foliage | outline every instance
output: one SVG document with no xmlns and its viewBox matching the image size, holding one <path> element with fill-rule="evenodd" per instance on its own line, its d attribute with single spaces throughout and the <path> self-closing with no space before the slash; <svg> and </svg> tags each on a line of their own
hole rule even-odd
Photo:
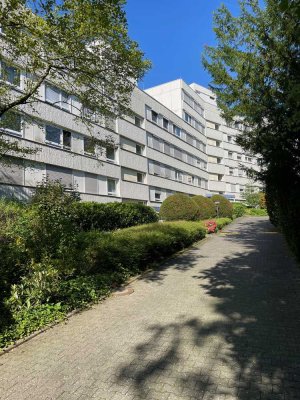
<svg viewBox="0 0 300 400">
<path fill-rule="evenodd" d="M 205 236 L 205 230 L 201 222 L 152 223 L 110 232 L 93 231 L 76 233 L 76 227 L 70 232 L 74 219 L 73 210 L 77 207 L 78 199 L 76 193 L 65 191 L 64 186 L 57 182 L 45 182 L 38 189 L 31 204 L 24 206 L 14 203 L 0 201 L 0 212 L 2 217 L 0 249 L 1 253 L 0 308 L 0 347 L 5 346 L 55 321 L 63 319 L 68 311 L 84 307 L 105 297 L 113 287 L 122 283 L 130 276 L 137 273 L 180 250 Z M 147 209 L 142 208 L 142 218 L 154 215 Z M 140 207 L 133 209 L 134 221 Z M 47 238 L 53 242 L 44 249 Z M 71 241 L 67 245 L 66 234 Z M 55 233 L 59 239 L 52 237 Z M 50 232 L 45 232 L 46 227 Z M 36 243 L 32 242 L 36 237 Z M 51 227 L 52 222 L 55 226 Z"/>
<path fill-rule="evenodd" d="M 195 241 L 205 237 L 205 230 L 201 223 L 193 222 L 181 221 L 179 222 L 170 222 L 149 224 L 125 229 L 111 233 L 101 233 L 97 231 L 82 233 L 78 236 L 78 244 L 80 252 L 82 256 L 80 260 L 77 256 L 75 262 L 77 262 L 78 270 L 87 269 L 89 274 L 102 273 L 100 272 L 115 271 L 121 272 L 128 271 L 130 275 L 145 269 L 150 265 L 190 245 Z"/>
<path fill-rule="evenodd" d="M 246 214 L 247 210 L 247 208 L 243 203 L 235 202 L 233 204 L 233 217 L 236 218 L 241 217 Z"/>
<path fill-rule="evenodd" d="M 294 252 L 300 257 L 300 232 L 298 228 L 300 211 L 300 170 L 299 123 L 300 119 L 299 40 L 300 35 L 299 18 L 299 2 L 283 0 L 266 0 L 264 8 L 259 7 L 259 0 L 240 0 L 240 16 L 233 16 L 224 5 L 216 12 L 214 21 L 217 43 L 216 47 L 207 47 L 204 64 L 213 77 L 212 87 L 217 96 L 218 104 L 226 121 L 239 120 L 248 128 L 237 137 L 237 141 L 249 153 L 260 154 L 260 163 L 263 170 L 255 176 L 264 182 L 266 189 L 268 211 L 272 222 L 281 228 Z"/>
<path fill-rule="evenodd" d="M 31 200 L 32 217 L 30 225 L 31 231 L 29 236 L 26 240 L 26 244 L 31 252 L 31 257 L 38 261 L 44 257 L 59 258 L 64 264 L 68 255 L 68 249 L 74 245 L 77 228 L 74 222 L 74 209 L 73 205 L 80 200 L 79 194 L 75 191 L 71 189 L 67 190 L 66 186 L 59 181 L 51 181 L 45 180 L 37 187 L 34 195 Z"/>
<path fill-rule="evenodd" d="M 266 196 L 264 192 L 259 192 L 259 206 L 261 209 L 265 209 L 266 207 Z"/>
<path fill-rule="evenodd" d="M 164 220 L 168 221 L 181 220 L 196 220 L 198 215 L 199 209 L 197 205 L 192 198 L 184 194 L 176 193 L 166 198 L 163 202 L 160 209 L 160 217 Z"/>
<path fill-rule="evenodd" d="M 79 229 L 85 231 L 93 230 L 110 231 L 117 229 L 126 228 L 132 226 L 155 222 L 159 221 L 157 214 L 151 207 L 138 203 L 107 203 L 85 202 L 80 202 L 74 203 L 74 220 Z"/>
<path fill-rule="evenodd" d="M 216 211 L 215 206 L 212 200 L 209 198 L 199 195 L 191 197 L 193 201 L 195 201 L 198 207 L 198 218 L 201 220 L 208 219 L 213 217 L 216 215 Z"/>
<path fill-rule="evenodd" d="M 266 209 L 247 208 L 246 211 L 246 215 L 253 216 L 268 216 L 268 213 Z"/>
<path fill-rule="evenodd" d="M 232 218 L 233 208 L 232 203 L 227 199 L 224 196 L 216 194 L 211 197 L 211 199 L 215 204 L 215 202 L 219 202 L 218 207 L 218 216 L 221 217 L 227 217 Z"/>
<path fill-rule="evenodd" d="M 218 218 L 215 220 L 217 224 L 217 230 L 221 230 L 223 227 L 231 223 L 233 219 L 229 218 L 223 217 L 225 218 Z"/>
<path fill-rule="evenodd" d="M 244 199 L 246 204 L 250 207 L 259 207 L 260 203 L 261 197 L 260 193 L 258 192 L 256 188 L 248 184 L 248 185 L 245 186 L 245 189 L 242 195 L 243 199 Z"/>
<path fill-rule="evenodd" d="M 0 93 L 0 117 L 9 111 L 14 110 L 28 115 L 29 110 L 38 100 L 40 86 L 47 80 L 51 82 L 69 95 L 75 96 L 84 107 L 84 113 L 81 117 L 93 114 L 96 119 L 102 120 L 103 116 L 114 116 L 123 114 L 128 111 L 131 93 L 135 85 L 136 81 L 140 80 L 151 64 L 143 59 L 143 54 L 139 49 L 137 43 L 129 38 L 123 0 L 81 0 L 77 1 L 29 0 L 8 0 L 0 3 L 0 25 L 5 35 L 0 35 L 1 47 L 0 58 L 4 59 L 7 66 L 22 67 L 27 77 L 22 91 L 12 92 L 11 82 L 2 82 Z M 6 152 L 11 143 L 0 137 L 0 155 L 2 147 Z M 14 141 L 10 149 L 18 153 L 18 144 Z M 18 78 L 12 83 L 17 84 Z"/>
</svg>

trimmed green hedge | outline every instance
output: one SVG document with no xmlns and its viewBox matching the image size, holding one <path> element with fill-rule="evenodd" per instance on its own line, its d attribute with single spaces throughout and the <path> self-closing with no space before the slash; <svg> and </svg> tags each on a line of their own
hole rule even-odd
<svg viewBox="0 0 300 400">
<path fill-rule="evenodd" d="M 219 202 L 218 207 L 219 211 L 218 212 L 218 216 L 221 217 L 225 217 L 232 218 L 233 212 L 233 206 L 231 202 L 223 196 L 221 195 L 216 194 L 211 197 L 211 200 L 214 202 Z"/>
<path fill-rule="evenodd" d="M 143 270 L 153 263 L 163 259 L 180 250 L 205 237 L 205 230 L 202 224 L 197 222 L 178 221 L 172 222 L 156 223 L 122 230 L 111 233 L 107 233 L 91 232 L 83 233 L 78 236 L 78 245 L 81 259 L 77 258 L 77 264 L 79 271 L 83 268 L 88 268 L 88 273 L 91 274 L 116 270 L 119 271 L 127 271 L 131 274 L 134 274 L 141 270 Z"/>
<path fill-rule="evenodd" d="M 198 213 L 197 215 L 200 220 L 203 220 L 215 217 L 216 215 L 216 209 L 215 205 L 211 199 L 200 195 L 199 195 L 191 197 L 193 198 L 191 199 L 197 204 L 198 208 Z"/>
<path fill-rule="evenodd" d="M 198 209 L 197 204 L 193 201 L 191 197 L 181 193 L 175 193 L 164 200 L 161 206 L 160 211 L 160 218 L 167 221 L 186 220 L 192 221 L 197 219 Z"/>
<path fill-rule="evenodd" d="M 205 230 L 201 222 L 192 222 L 180 221 L 176 222 L 154 223 L 125 229 L 113 232 L 104 232 L 96 231 L 79 233 L 76 237 L 76 245 L 68 249 L 69 261 L 73 266 L 73 270 L 61 268 L 57 260 L 46 258 L 39 262 L 32 261 L 27 265 L 23 276 L 11 286 L 11 292 L 5 300 L 6 308 L 6 316 L 0 315 L 0 348 L 8 345 L 17 339 L 24 337 L 38 329 L 56 320 L 63 319 L 68 312 L 74 309 L 83 307 L 104 297 L 116 286 L 125 281 L 129 276 L 133 275 L 162 260 L 180 250 L 205 237 Z"/>
<path fill-rule="evenodd" d="M 73 205 L 75 213 L 75 222 L 79 229 L 85 231 L 95 230 L 106 231 L 111 231 L 138 225 L 152 223 L 158 221 L 158 215 L 151 207 L 138 203 L 121 203 L 117 202 L 109 203 L 85 202 L 78 202 Z"/>
</svg>

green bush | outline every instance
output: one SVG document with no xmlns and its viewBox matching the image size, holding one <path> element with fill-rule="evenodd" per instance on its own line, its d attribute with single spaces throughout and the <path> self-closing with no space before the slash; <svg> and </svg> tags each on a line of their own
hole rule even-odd
<svg viewBox="0 0 300 400">
<path fill-rule="evenodd" d="M 87 273 L 92 274 L 110 271 L 117 271 L 121 273 L 127 271 L 130 275 L 146 268 L 151 264 L 156 262 L 190 245 L 195 241 L 199 240 L 205 237 L 205 230 L 201 223 L 180 221 L 171 223 L 156 223 L 122 230 L 111 233 L 88 232 L 80 234 L 78 238 L 78 243 L 82 256 L 81 260 L 77 257 L 78 270 L 82 271 L 87 269 Z"/>
<path fill-rule="evenodd" d="M 191 197 L 193 198 L 191 199 L 197 204 L 198 208 L 198 215 L 197 215 L 200 220 L 203 220 L 215 217 L 216 215 L 216 210 L 215 205 L 211 199 L 200 195 L 199 195 Z"/>
<path fill-rule="evenodd" d="M 246 215 L 253 216 L 268 216 L 267 210 L 265 209 L 248 208 L 246 210 Z"/>
<path fill-rule="evenodd" d="M 216 194 L 211 197 L 211 199 L 215 204 L 215 202 L 219 202 L 218 207 L 218 217 L 225 217 L 232 218 L 233 212 L 233 207 L 231 202 L 223 196 L 221 195 Z"/>
<path fill-rule="evenodd" d="M 159 220 L 157 214 L 151 207 L 138 203 L 120 203 L 116 202 L 112 203 L 80 202 L 74 204 L 75 219 L 74 220 L 79 229 L 83 231 L 97 230 L 104 231 L 111 231 L 138 225 L 156 222 Z"/>
<path fill-rule="evenodd" d="M 215 220 L 217 224 L 217 230 L 220 230 L 225 226 L 231 223 L 232 221 L 232 219 L 230 218 L 219 218 L 215 219 Z"/>
<path fill-rule="evenodd" d="M 200 222 L 190 222 L 181 221 L 177 222 L 155 223 L 133 227 L 112 232 L 91 231 L 76 233 L 75 240 L 69 250 L 69 260 L 73 269 L 64 268 L 61 264 L 61 260 L 50 254 L 39 261 L 31 260 L 24 264 L 23 269 L 18 268 L 18 276 L 10 280 L 7 285 L 5 295 L 1 291 L 1 304 L 5 312 L 0 312 L 0 347 L 4 347 L 16 340 L 29 334 L 54 321 L 62 319 L 70 310 L 83 307 L 104 297 L 117 285 L 122 283 L 129 277 L 171 255 L 205 236 L 205 230 Z M 26 255 L 26 246 L 22 247 Z"/>
<path fill-rule="evenodd" d="M 192 198 L 184 194 L 176 193 L 166 198 L 163 202 L 160 209 L 160 218 L 167 221 L 186 220 L 190 220 L 192 221 L 197 219 L 198 211 L 199 209 L 197 205 L 192 199 Z"/>
<path fill-rule="evenodd" d="M 236 218 L 241 217 L 246 214 L 247 210 L 247 207 L 242 203 L 236 202 L 232 204 L 233 206 L 233 217 Z"/>
</svg>

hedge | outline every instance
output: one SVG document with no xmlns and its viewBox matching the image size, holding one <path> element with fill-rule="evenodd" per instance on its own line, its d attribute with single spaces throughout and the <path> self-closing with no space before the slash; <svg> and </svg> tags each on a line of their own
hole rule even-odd
<svg viewBox="0 0 300 400">
<path fill-rule="evenodd" d="M 232 218 L 233 212 L 233 207 L 231 202 L 223 196 L 221 195 L 216 194 L 211 197 L 211 199 L 215 204 L 215 202 L 219 202 L 218 207 L 218 217 L 225 217 Z"/>
<path fill-rule="evenodd" d="M 216 216 L 216 209 L 215 205 L 211 199 L 200 195 L 199 195 L 191 197 L 193 198 L 191 199 L 197 204 L 198 208 L 198 213 L 197 215 L 200 220 L 203 220 L 211 218 Z"/>
<path fill-rule="evenodd" d="M 246 214 L 247 210 L 247 207 L 242 203 L 236 202 L 234 203 L 233 204 L 233 217 L 236 218 L 241 217 Z"/>
<path fill-rule="evenodd" d="M 54 321 L 63 319 L 70 310 L 81 308 L 104 297 L 117 285 L 125 281 L 129 276 L 133 275 L 162 260 L 180 250 L 205 237 L 205 230 L 201 222 L 192 222 L 180 221 L 178 222 L 155 223 L 109 232 L 94 231 L 90 232 L 81 232 L 76 235 L 76 244 L 68 249 L 69 260 L 73 266 L 73 272 L 68 268 L 63 270 L 56 259 L 45 258 L 39 262 L 32 261 L 27 265 L 23 276 L 11 286 L 10 296 L 5 299 L 6 315 L 0 315 L 0 348 L 8 345 L 17 339 L 24 337 L 36 330 Z"/>
<path fill-rule="evenodd" d="M 78 236 L 78 247 L 81 254 L 81 259 L 77 258 L 76 259 L 79 272 L 88 267 L 88 273 L 91 274 L 116 270 L 117 271 L 127 271 L 131 274 L 134 274 L 161 260 L 190 245 L 196 241 L 204 238 L 206 233 L 203 224 L 196 222 L 178 221 L 174 222 L 156 223 L 122 230 L 110 233 L 100 233 L 96 231 L 83 233 Z"/>
<path fill-rule="evenodd" d="M 198 207 L 196 203 L 192 199 L 192 198 L 184 194 L 176 193 L 166 198 L 163 202 L 160 209 L 160 218 L 167 221 L 184 220 L 190 220 L 192 221 L 197 219 L 198 211 Z"/>
<path fill-rule="evenodd" d="M 157 214 L 151 207 L 138 203 L 121 203 L 117 202 L 111 203 L 83 202 L 78 202 L 73 205 L 75 212 L 75 222 L 79 229 L 85 231 L 95 230 L 106 231 L 110 231 L 129 227 L 144 224 L 156 222 L 159 220 Z"/>
</svg>

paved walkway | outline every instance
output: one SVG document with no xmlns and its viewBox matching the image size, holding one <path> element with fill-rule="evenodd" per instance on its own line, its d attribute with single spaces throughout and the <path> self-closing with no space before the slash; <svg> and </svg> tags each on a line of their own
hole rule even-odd
<svg viewBox="0 0 300 400">
<path fill-rule="evenodd" d="M 213 400 L 300 399 L 300 270 L 289 256 L 282 238 L 265 218 L 250 218 L 237 221 L 228 227 L 225 233 L 213 237 L 172 260 L 161 270 L 133 283 L 134 293 L 128 296 L 110 298 L 101 304 L 70 319 L 68 323 L 59 325 L 33 339 L 11 352 L 0 357 L 0 398 L 12 400 L 80 400 L 122 400 L 142 399 L 153 400 L 197 399 Z"/>
</svg>

